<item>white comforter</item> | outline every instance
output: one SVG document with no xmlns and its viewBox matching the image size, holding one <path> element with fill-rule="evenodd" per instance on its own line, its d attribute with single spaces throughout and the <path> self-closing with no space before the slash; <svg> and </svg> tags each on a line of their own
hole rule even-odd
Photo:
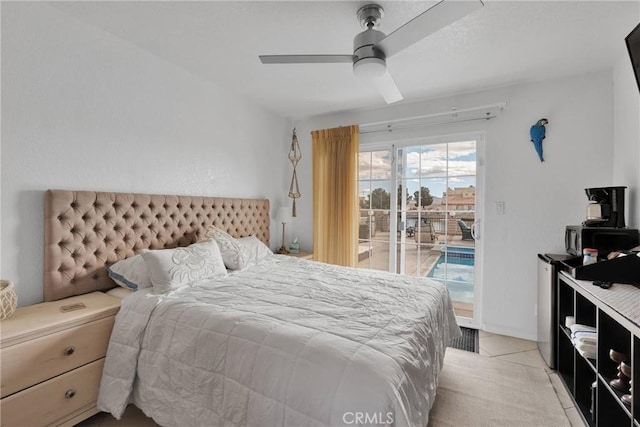
<svg viewBox="0 0 640 427">
<path fill-rule="evenodd" d="M 460 334 L 446 287 L 434 281 L 382 272 L 344 268 L 282 256 L 272 256 L 249 268 L 226 277 L 201 281 L 164 295 L 156 295 L 147 290 L 139 291 L 124 299 L 112 333 L 97 406 L 119 418 L 130 400 L 162 426 L 307 426 L 366 425 L 426 426 L 430 409 L 434 402 L 437 378 L 449 339 Z"/>
</svg>

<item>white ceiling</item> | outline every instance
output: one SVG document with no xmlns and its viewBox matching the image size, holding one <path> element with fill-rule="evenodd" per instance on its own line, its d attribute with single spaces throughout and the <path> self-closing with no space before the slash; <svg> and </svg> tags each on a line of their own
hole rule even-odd
<svg viewBox="0 0 640 427">
<path fill-rule="evenodd" d="M 114 35 L 218 85 L 237 91 L 285 117 L 293 119 L 330 112 L 384 106 L 382 98 L 366 84 L 353 76 L 350 64 L 262 65 L 258 59 L 258 54 L 329 53 L 352 54 L 352 38 L 362 30 L 356 18 L 357 8 L 372 1 L 202 1 L 144 2 L 51 2 L 52 6 Z M 509 1 L 487 0 L 481 10 L 460 20 L 388 59 L 388 66 L 407 102 L 512 84 L 608 69 L 625 51 L 624 38 L 640 21 L 640 1 Z M 388 34 L 432 5 L 434 1 L 379 1 L 386 11 L 380 30 Z"/>
</svg>

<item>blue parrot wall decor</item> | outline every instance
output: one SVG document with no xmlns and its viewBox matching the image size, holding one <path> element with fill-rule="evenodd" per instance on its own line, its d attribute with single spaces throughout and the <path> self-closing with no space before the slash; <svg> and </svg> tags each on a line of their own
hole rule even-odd
<svg viewBox="0 0 640 427">
<path fill-rule="evenodd" d="M 549 123 L 548 119 L 542 118 L 535 123 L 530 129 L 530 136 L 535 148 L 541 162 L 544 162 L 543 153 L 542 143 L 545 138 L 546 129 L 545 125 Z"/>
</svg>

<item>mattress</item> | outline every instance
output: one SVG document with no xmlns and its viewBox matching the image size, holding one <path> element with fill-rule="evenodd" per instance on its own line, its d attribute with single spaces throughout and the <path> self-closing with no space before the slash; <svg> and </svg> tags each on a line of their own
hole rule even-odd
<svg viewBox="0 0 640 427">
<path fill-rule="evenodd" d="M 284 256 L 272 256 L 249 268 L 220 278 L 198 281 L 167 294 L 157 295 L 148 289 L 138 291 L 123 300 L 112 333 L 98 399 L 98 408 L 120 418 L 129 401 L 133 403 L 162 426 L 304 426 L 367 425 L 425 426 L 434 401 L 438 376 L 450 338 L 460 335 L 447 290 L 442 284 L 428 279 L 397 275 L 377 271 L 346 268 Z"/>
<path fill-rule="evenodd" d="M 129 296 L 134 292 L 130 289 L 126 289 L 122 287 L 117 287 L 104 292 L 109 295 L 120 299 L 124 299 L 125 297 Z"/>
</svg>

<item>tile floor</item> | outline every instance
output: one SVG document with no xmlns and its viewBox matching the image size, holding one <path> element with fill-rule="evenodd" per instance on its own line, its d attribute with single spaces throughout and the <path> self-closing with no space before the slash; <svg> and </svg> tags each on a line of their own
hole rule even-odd
<svg viewBox="0 0 640 427">
<path fill-rule="evenodd" d="M 480 355 L 497 358 L 506 362 L 535 367 L 544 368 L 547 372 L 562 406 L 573 427 L 586 427 L 567 392 L 556 373 L 548 368 L 539 353 L 535 342 L 486 332 L 480 330 Z M 122 419 L 118 422 L 108 414 L 100 413 L 78 425 L 85 427 L 151 427 L 157 425 L 131 404 L 126 411 Z"/>
<path fill-rule="evenodd" d="M 574 405 L 572 400 L 557 373 L 549 368 L 544 361 L 538 351 L 536 342 L 480 331 L 480 355 L 488 357 L 493 357 L 508 362 L 528 366 L 544 368 L 548 374 L 557 396 L 570 422 L 572 427 L 587 427 Z"/>
</svg>

